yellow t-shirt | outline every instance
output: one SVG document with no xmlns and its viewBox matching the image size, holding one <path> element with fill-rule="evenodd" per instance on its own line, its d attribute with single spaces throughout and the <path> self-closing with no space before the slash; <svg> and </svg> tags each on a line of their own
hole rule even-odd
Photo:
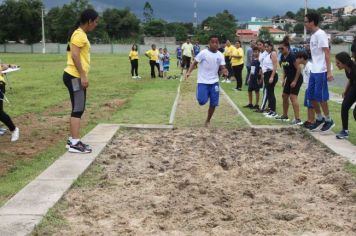
<svg viewBox="0 0 356 236">
<path fill-rule="evenodd" d="M 132 51 L 134 50 L 130 51 L 129 56 L 131 61 L 132 60 L 139 59 L 138 55 L 138 51 Z"/>
<path fill-rule="evenodd" d="M 234 48 L 233 52 L 232 50 L 232 55 L 235 56 L 241 56 L 241 58 L 232 57 L 231 60 L 231 64 L 232 66 L 236 66 L 240 65 L 244 63 L 244 53 L 242 48 L 241 47 L 239 48 Z"/>
<path fill-rule="evenodd" d="M 90 68 L 90 50 L 91 46 L 86 34 L 81 28 L 78 28 L 78 29 L 74 31 L 71 37 L 69 44 L 71 47 L 71 43 L 72 44 L 80 48 L 80 59 L 82 67 L 86 74 L 87 76 Z M 80 75 L 73 61 L 72 56 L 72 52 L 70 51 L 68 52 L 67 53 L 67 66 L 64 71 L 71 75 L 75 77 L 80 78 Z"/>
<path fill-rule="evenodd" d="M 232 53 L 235 48 L 235 47 L 231 45 L 229 46 L 230 47 L 226 46 L 224 52 L 224 56 L 229 57 L 231 57 Z"/>
<path fill-rule="evenodd" d="M 148 50 L 146 53 L 149 57 L 149 59 L 153 61 L 157 61 L 158 59 L 159 52 L 158 49 L 154 50 L 150 49 L 152 50 Z"/>
<path fill-rule="evenodd" d="M 4 76 L 3 78 L 1 71 L 0 74 L 0 82 L 4 82 L 5 84 Z"/>
</svg>

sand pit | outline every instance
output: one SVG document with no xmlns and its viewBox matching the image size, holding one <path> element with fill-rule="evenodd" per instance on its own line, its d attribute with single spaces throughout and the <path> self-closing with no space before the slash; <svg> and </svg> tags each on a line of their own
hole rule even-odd
<svg viewBox="0 0 356 236">
<path fill-rule="evenodd" d="M 258 130 L 180 129 L 167 131 L 131 130 L 121 131 L 96 162 L 103 170 L 94 177 L 94 185 L 75 187 L 65 195 L 60 212 L 69 225 L 56 230 L 55 235 L 220 235 L 356 235 L 356 180 L 344 170 L 345 161 L 297 130 Z M 82 177 L 92 176 L 89 171 Z"/>
</svg>

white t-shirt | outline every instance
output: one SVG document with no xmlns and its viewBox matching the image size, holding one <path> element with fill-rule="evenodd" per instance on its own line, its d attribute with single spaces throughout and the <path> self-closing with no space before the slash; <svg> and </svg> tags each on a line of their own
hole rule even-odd
<svg viewBox="0 0 356 236">
<path fill-rule="evenodd" d="M 203 49 L 195 58 L 195 62 L 196 60 L 199 64 L 198 71 L 198 76 L 197 83 L 209 84 L 213 84 L 219 81 L 219 77 L 218 73 L 220 65 L 225 65 L 224 55 L 219 51 L 215 52 L 215 53 L 210 51 L 209 49 Z"/>
<path fill-rule="evenodd" d="M 323 50 L 323 48 L 328 48 L 329 46 L 328 38 L 326 34 L 323 30 L 319 29 L 317 31 L 312 34 L 310 42 L 310 47 L 312 59 L 312 67 L 311 72 L 314 73 L 322 73 L 327 71 L 326 61 L 325 58 L 325 54 Z"/>
<path fill-rule="evenodd" d="M 193 57 L 192 53 L 193 49 L 193 45 L 191 43 L 187 44 L 189 43 L 184 43 L 182 46 L 183 56 L 192 57 Z"/>
<path fill-rule="evenodd" d="M 302 70 L 303 80 L 304 84 L 307 89 L 308 87 L 308 86 L 311 70 L 312 66 L 312 62 L 308 61 L 306 65 L 304 67 L 303 72 Z"/>
<path fill-rule="evenodd" d="M 273 62 L 271 58 L 271 54 L 273 53 L 268 54 L 266 51 L 266 55 L 263 59 L 261 64 L 262 72 L 264 73 L 268 71 L 272 71 L 273 69 Z"/>
</svg>

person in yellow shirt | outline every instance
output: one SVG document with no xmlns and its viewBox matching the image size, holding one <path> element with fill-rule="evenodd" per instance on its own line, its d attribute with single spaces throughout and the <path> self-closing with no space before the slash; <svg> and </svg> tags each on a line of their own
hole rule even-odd
<svg viewBox="0 0 356 236">
<path fill-rule="evenodd" d="M 139 60 L 137 45 L 135 44 L 133 44 L 132 48 L 129 54 L 129 59 L 131 63 L 131 74 L 133 79 L 138 79 L 142 78 L 138 75 L 138 58 Z"/>
<path fill-rule="evenodd" d="M 225 62 L 226 64 L 225 66 L 229 73 L 226 79 L 221 82 L 231 83 L 231 81 L 230 79 L 233 73 L 231 63 L 231 59 L 232 53 L 234 49 L 234 47 L 229 40 L 226 40 L 224 51 Z"/>
<path fill-rule="evenodd" d="M 238 39 L 238 41 L 236 41 L 234 50 L 233 51 L 231 57 L 231 63 L 233 72 L 237 82 L 235 90 L 240 91 L 241 91 L 242 85 L 242 72 L 244 65 L 244 52 L 242 48 L 241 47 L 241 43 Z"/>
<path fill-rule="evenodd" d="M 89 145 L 87 145 L 80 141 L 80 128 L 81 118 L 85 110 L 86 98 L 86 93 L 89 85 L 88 76 L 90 65 L 90 43 L 87 37 L 87 32 L 93 31 L 97 26 L 99 17 L 97 12 L 92 9 L 88 9 L 81 12 L 80 19 L 75 25 L 73 30 L 69 35 L 67 51 L 67 65 L 64 70 L 63 81 L 69 92 L 72 106 L 70 121 L 70 130 L 71 136 L 67 142 L 68 151 L 75 153 L 89 153 L 92 151 Z"/>
<path fill-rule="evenodd" d="M 155 69 L 156 66 L 158 70 L 158 76 L 160 72 L 159 64 L 159 60 L 158 55 L 159 57 L 159 52 L 155 44 L 152 44 L 151 46 L 151 50 L 149 50 L 144 54 L 149 58 L 149 62 L 151 70 L 151 79 L 152 79 L 156 78 Z"/>
<path fill-rule="evenodd" d="M 9 68 L 16 67 L 16 65 L 14 65 L 0 64 L 0 121 L 5 124 L 12 133 L 11 137 L 11 141 L 14 142 L 18 140 L 19 138 L 19 128 L 15 126 L 12 120 L 8 114 L 4 112 L 3 103 L 6 98 L 5 97 L 6 88 L 5 90 L 5 88 L 6 86 L 4 78 L 1 72 Z M 4 132 L 5 131 L 1 132 L 3 134 Z"/>
</svg>

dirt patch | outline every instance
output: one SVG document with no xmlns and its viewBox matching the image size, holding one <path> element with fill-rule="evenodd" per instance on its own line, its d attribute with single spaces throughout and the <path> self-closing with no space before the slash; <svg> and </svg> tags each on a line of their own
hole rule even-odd
<svg viewBox="0 0 356 236">
<path fill-rule="evenodd" d="M 69 125 L 68 125 L 70 102 L 66 102 L 60 105 L 52 107 L 41 113 L 29 113 L 15 118 L 14 122 L 20 129 L 20 141 L 13 143 L 10 142 L 10 132 L 3 136 L 0 136 L 0 176 L 5 175 L 18 160 L 29 160 L 58 142 L 65 139 L 68 135 Z M 123 105 L 125 101 L 117 99 L 103 104 L 97 107 L 89 107 L 83 117 L 83 127 L 87 126 L 88 120 L 96 120 L 109 117 L 119 107 Z"/>
<path fill-rule="evenodd" d="M 56 230 L 56 235 L 220 235 L 356 235 L 356 202 L 355 198 L 356 182 L 344 169 L 345 161 L 297 130 L 252 130 L 184 129 L 169 131 L 155 131 L 131 130 L 120 132 L 117 137 L 96 161 L 103 170 L 91 186 L 76 187 L 66 194 L 64 201 L 68 207 L 60 212 L 70 226 Z"/>
</svg>

